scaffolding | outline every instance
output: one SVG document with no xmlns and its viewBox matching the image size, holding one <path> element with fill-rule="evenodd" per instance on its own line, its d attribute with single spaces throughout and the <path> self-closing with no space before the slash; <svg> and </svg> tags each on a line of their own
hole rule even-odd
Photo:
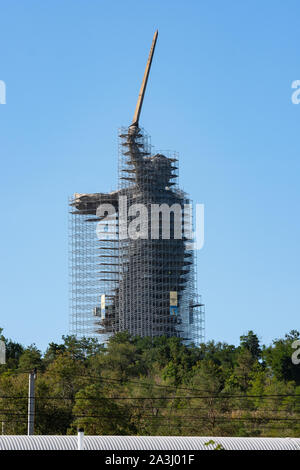
<svg viewBox="0 0 300 470">
<path fill-rule="evenodd" d="M 189 248 L 191 241 L 185 235 L 192 232 L 192 214 L 185 211 L 192 206 L 186 193 L 178 188 L 178 155 L 174 152 L 154 153 L 148 134 L 142 129 L 133 131 L 129 128 L 120 128 L 119 133 L 119 179 L 118 190 L 110 193 L 76 194 L 70 199 L 71 215 L 70 251 L 71 271 L 71 306 L 70 325 L 71 333 L 77 336 L 99 336 L 104 343 L 110 335 L 125 330 L 134 335 L 155 337 L 163 335 L 180 337 L 187 343 L 198 344 L 204 340 L 204 306 L 197 294 L 195 252 Z M 170 210 L 167 222 L 169 232 L 165 238 L 161 206 L 180 208 L 179 235 L 175 211 Z M 158 218 L 153 216 L 153 206 L 158 210 Z M 136 230 L 132 232 L 132 224 Z"/>
<path fill-rule="evenodd" d="M 99 336 L 104 343 L 115 332 L 126 331 L 133 335 L 156 337 L 162 335 L 182 338 L 184 342 L 198 344 L 204 340 L 204 305 L 197 293 L 195 252 L 192 247 L 193 220 L 191 202 L 187 194 L 178 188 L 178 155 L 174 152 L 155 153 L 149 136 L 138 124 L 158 34 L 156 30 L 152 43 L 132 123 L 129 127 L 119 129 L 119 167 L 118 189 L 110 193 L 76 194 L 70 199 L 71 216 L 70 229 L 70 332 L 77 336 Z"/>
</svg>

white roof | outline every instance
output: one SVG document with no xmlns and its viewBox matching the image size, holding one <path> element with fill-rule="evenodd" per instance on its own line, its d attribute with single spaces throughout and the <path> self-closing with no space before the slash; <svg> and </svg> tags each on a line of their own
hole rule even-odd
<svg viewBox="0 0 300 470">
<path fill-rule="evenodd" d="M 177 437 L 167 436 L 90 436 L 84 435 L 84 449 L 87 450 L 191 450 L 206 450 L 213 449 L 217 444 L 221 444 L 225 450 L 300 450 L 300 438 L 282 438 L 232 437 Z M 2 435 L 0 438 L 0 450 L 77 450 L 77 436 L 61 436 L 57 435 L 47 436 Z M 204 444 L 213 439 L 215 444 L 208 446 Z"/>
</svg>

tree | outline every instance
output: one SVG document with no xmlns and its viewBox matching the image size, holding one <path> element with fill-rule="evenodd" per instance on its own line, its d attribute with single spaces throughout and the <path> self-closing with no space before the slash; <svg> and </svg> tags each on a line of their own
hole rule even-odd
<svg viewBox="0 0 300 470">
<path fill-rule="evenodd" d="M 300 333 L 296 330 L 292 330 L 289 334 L 286 334 L 284 339 L 277 339 L 273 341 L 272 345 L 263 349 L 263 357 L 265 361 L 267 366 L 271 369 L 276 378 L 280 381 L 295 381 L 296 385 L 300 385 L 300 369 L 299 365 L 293 364 L 292 359 L 291 360 L 294 350 L 291 343 L 300 337 Z"/>
<path fill-rule="evenodd" d="M 63 344 L 58 344 L 51 342 L 48 347 L 44 355 L 43 359 L 43 363 L 46 367 L 50 365 L 50 363 L 54 361 L 58 356 L 66 351 L 66 346 Z"/>
<path fill-rule="evenodd" d="M 19 358 L 19 363 L 18 365 L 19 369 L 25 370 L 29 371 L 35 368 L 39 368 L 41 366 L 42 362 L 41 351 L 37 348 L 35 344 L 32 344 L 26 349 L 22 353 Z"/>
<path fill-rule="evenodd" d="M 106 396 L 109 392 L 102 384 L 98 383 L 86 386 L 76 394 L 75 404 L 73 410 L 73 415 L 76 419 L 72 425 L 70 431 L 74 430 L 78 427 L 84 427 L 86 433 L 93 435 L 117 435 L 128 434 L 135 430 L 130 424 L 130 416 L 129 407 L 124 404 L 118 404 L 111 398 Z"/>
<path fill-rule="evenodd" d="M 107 377 L 114 380 L 119 380 L 124 382 L 128 379 L 143 373 L 146 369 L 143 361 L 134 344 L 133 345 L 126 334 L 122 336 L 119 334 L 114 337 L 109 339 L 105 353 L 106 354 L 99 354 L 91 358 L 89 362 L 93 373 L 103 377 Z"/>
<path fill-rule="evenodd" d="M 237 346 L 211 341 L 198 347 L 185 345 L 181 339 L 163 337 L 149 338 L 132 337 L 127 331 L 110 337 L 106 348 L 94 339 L 86 338 L 78 339 L 73 336 L 65 336 L 60 344 L 50 343 L 43 358 L 34 344 L 26 348 L 10 340 L 6 340 L 9 364 L 0 366 L 0 420 L 5 421 L 5 433 L 16 434 L 26 434 L 28 383 L 28 372 L 38 366 L 36 385 L 36 410 L 35 433 L 40 434 L 75 434 L 77 426 L 83 426 L 88 434 L 180 435 L 269 436 L 287 436 L 300 437 L 300 367 L 292 363 L 291 356 L 294 350 L 291 346 L 294 340 L 299 338 L 299 331 L 293 330 L 282 339 L 276 339 L 269 347 L 260 347 L 257 336 L 251 330 L 241 337 L 241 344 Z"/>
<path fill-rule="evenodd" d="M 260 359 L 261 355 L 261 350 L 258 337 L 257 336 L 251 329 L 246 335 L 244 335 L 240 336 L 240 344 L 243 349 L 247 349 L 251 353 L 252 357 L 256 359 Z"/>
</svg>

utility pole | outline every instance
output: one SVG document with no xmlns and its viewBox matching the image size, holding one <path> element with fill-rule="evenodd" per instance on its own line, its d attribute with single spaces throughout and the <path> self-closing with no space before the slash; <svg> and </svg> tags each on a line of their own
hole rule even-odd
<svg viewBox="0 0 300 470">
<path fill-rule="evenodd" d="M 28 435 L 33 435 L 34 433 L 34 424 L 35 402 L 35 381 L 37 372 L 36 367 L 34 370 L 30 372 L 29 377 L 29 382 L 28 403 Z"/>
</svg>

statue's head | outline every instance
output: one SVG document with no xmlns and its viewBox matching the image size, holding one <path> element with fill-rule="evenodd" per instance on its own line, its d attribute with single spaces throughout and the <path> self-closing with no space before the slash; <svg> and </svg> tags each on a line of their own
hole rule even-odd
<svg viewBox="0 0 300 470">
<path fill-rule="evenodd" d="M 145 168 L 149 175 L 153 186 L 160 189 L 165 189 L 165 187 L 169 185 L 172 173 L 172 165 L 170 159 L 165 156 L 161 154 L 157 154 L 149 158 L 149 157 L 144 160 L 146 164 Z"/>
</svg>

